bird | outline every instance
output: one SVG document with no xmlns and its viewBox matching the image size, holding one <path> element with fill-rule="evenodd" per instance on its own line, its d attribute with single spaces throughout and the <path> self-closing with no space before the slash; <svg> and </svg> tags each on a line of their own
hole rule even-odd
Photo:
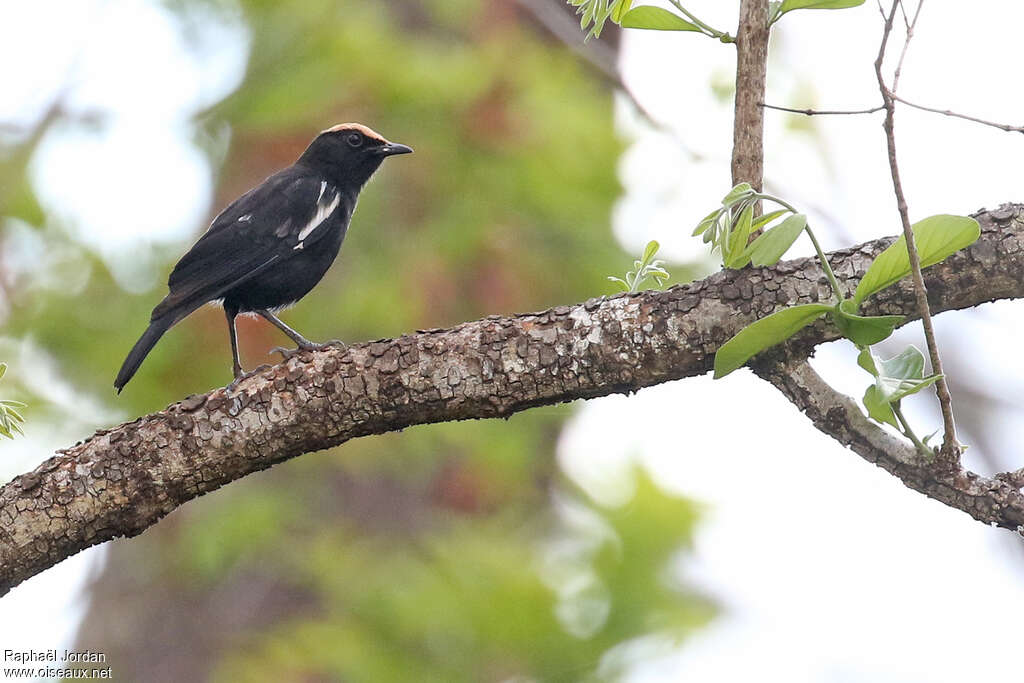
<svg viewBox="0 0 1024 683">
<path fill-rule="evenodd" d="M 344 122 L 321 131 L 294 164 L 274 174 L 227 206 L 212 222 L 207 230 L 175 265 L 168 279 L 168 295 L 153 308 L 149 325 L 125 359 L 113 384 L 119 394 L 166 331 L 206 303 L 220 302 L 226 315 L 233 362 L 233 385 L 251 374 L 243 371 L 239 356 L 235 320 L 239 314 L 254 314 L 268 320 L 298 345 L 296 350 L 277 349 L 286 359 L 298 352 L 342 344 L 338 342 L 312 343 L 274 315 L 310 293 L 334 262 L 347 231 L 361 189 L 388 156 L 411 153 L 413 148 L 389 141 L 363 124 Z"/>
</svg>

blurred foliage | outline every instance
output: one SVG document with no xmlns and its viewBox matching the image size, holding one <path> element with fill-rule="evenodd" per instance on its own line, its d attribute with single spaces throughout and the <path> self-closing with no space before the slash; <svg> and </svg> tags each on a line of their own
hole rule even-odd
<svg viewBox="0 0 1024 683">
<path fill-rule="evenodd" d="M 13 439 L 15 434 L 24 435 L 21 425 L 24 421 L 24 417 L 17 411 L 26 407 L 25 403 L 11 399 L 0 399 L 0 436 Z M 7 373 L 7 364 L 0 361 L 0 379 Z"/>
<path fill-rule="evenodd" d="M 614 680 L 628 663 L 621 646 L 640 638 L 662 635 L 672 642 L 712 616 L 712 607 L 672 581 L 668 560 L 691 539 L 696 509 L 639 475 L 634 500 L 620 509 L 602 509 L 565 482 L 554 461 L 555 440 L 568 407 L 535 409 L 510 420 L 434 425 L 352 442 L 330 453 L 302 457 L 187 505 L 141 537 L 113 545 L 76 644 L 104 651 L 123 680 L 350 681 Z M 539 309 L 609 292 L 605 278 L 627 259 L 611 238 L 608 216 L 620 189 L 615 174 L 620 145 L 613 134 L 611 93 L 570 52 L 531 28 L 508 0 L 393 0 L 370 3 L 166 0 L 184 25 L 243 13 L 251 32 L 249 72 L 240 89 L 196 118 L 197 145 L 230 126 L 230 151 L 219 164 L 215 211 L 275 170 L 293 161 L 319 128 L 342 121 L 362 121 L 417 153 L 385 166 L 363 194 L 339 260 L 320 286 L 284 318 L 310 338 L 355 341 L 452 324 L 490 314 Z M 58 359 L 69 381 L 139 415 L 230 379 L 230 356 L 222 312 L 206 306 L 167 334 L 120 397 L 109 388 L 117 368 L 165 291 L 164 276 L 187 245 L 141 246 L 128 257 L 163 275 L 145 292 L 124 292 L 105 259 L 70 241 L 72 232 L 49 217 L 35 230 L 13 220 L 4 222 L 5 249 L 16 235 L 37 266 L 9 274 L 7 334 L 30 337 Z M 264 362 L 267 349 L 284 341 L 270 325 L 245 319 L 238 326 L 246 366 Z"/>
<path fill-rule="evenodd" d="M 704 601 L 683 598 L 678 589 L 659 579 L 671 555 L 685 542 L 695 514 L 690 504 L 662 493 L 642 476 L 633 503 L 614 511 L 583 508 L 592 528 L 572 528 L 565 519 L 551 526 L 535 518 L 526 524 L 503 513 L 484 519 L 449 519 L 397 544 L 392 536 L 357 535 L 342 526 L 317 529 L 312 543 L 295 548 L 293 571 L 327 599 L 323 618 L 286 620 L 228 655 L 216 670 L 215 681 L 264 681 L 267 671 L 278 672 L 279 680 L 302 680 L 313 671 L 341 681 L 499 681 L 521 676 L 542 680 L 592 680 L 621 672 L 631 663 L 627 657 L 605 656 L 616 646 L 653 630 L 673 639 L 706 622 L 713 612 Z M 539 553 L 537 537 L 549 533 L 546 550 Z"/>
</svg>

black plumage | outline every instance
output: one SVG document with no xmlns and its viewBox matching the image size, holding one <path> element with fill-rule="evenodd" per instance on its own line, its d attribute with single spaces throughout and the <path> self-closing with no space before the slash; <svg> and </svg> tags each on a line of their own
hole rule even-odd
<svg viewBox="0 0 1024 683">
<path fill-rule="evenodd" d="M 273 175 L 228 206 L 175 266 L 168 280 L 169 293 L 153 310 L 149 327 L 128 354 L 114 383 L 118 391 L 129 381 L 160 337 L 177 322 L 208 302 L 221 301 L 227 318 L 233 358 L 233 373 L 236 381 L 244 376 L 239 359 L 234 321 L 239 313 L 255 313 L 267 319 L 295 341 L 300 350 L 320 348 L 283 323 L 273 313 L 298 301 L 319 282 L 338 255 L 361 189 L 387 156 L 412 152 L 408 146 L 390 142 L 361 124 L 341 124 L 321 132 L 293 165 Z"/>
</svg>

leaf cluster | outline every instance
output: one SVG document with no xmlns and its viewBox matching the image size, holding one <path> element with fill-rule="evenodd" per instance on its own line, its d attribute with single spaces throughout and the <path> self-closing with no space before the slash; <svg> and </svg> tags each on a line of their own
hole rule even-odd
<svg viewBox="0 0 1024 683">
<path fill-rule="evenodd" d="M 775 265 L 807 226 L 806 216 L 788 207 L 754 218 L 754 207 L 762 200 L 777 200 L 769 195 L 758 193 L 747 183 L 739 183 L 722 199 L 721 206 L 710 213 L 700 222 L 692 234 L 700 237 L 714 249 L 720 251 L 725 268 L 739 269 L 751 264 L 758 266 Z M 768 225 L 788 213 L 793 214 L 766 230 Z M 750 236 L 763 229 L 765 231 L 751 242 Z"/>
<path fill-rule="evenodd" d="M 727 33 L 715 29 L 699 19 L 678 0 L 669 0 L 676 12 L 652 5 L 642 5 L 632 8 L 632 0 L 566 0 L 571 5 L 576 7 L 582 29 L 587 32 L 587 37 L 599 37 L 607 21 L 611 21 L 625 28 L 668 31 L 696 32 L 726 43 L 735 42 L 735 38 Z M 865 0 L 780 0 L 769 3 L 769 23 L 773 24 L 788 12 L 801 9 L 845 9 L 863 4 Z"/>
<path fill-rule="evenodd" d="M 606 22 L 610 19 L 615 23 L 620 23 L 625 13 L 629 11 L 632 0 L 568 0 L 569 4 L 577 8 L 577 14 L 580 18 L 581 29 L 588 32 L 587 37 L 599 37 Z"/>
<path fill-rule="evenodd" d="M 897 422 L 900 400 L 905 397 L 918 392 L 939 380 L 941 375 L 935 374 L 924 377 L 925 358 L 922 352 L 913 345 L 909 345 L 902 353 L 888 360 L 883 360 L 871 354 L 869 348 L 863 348 L 858 357 L 858 364 L 875 378 L 875 382 L 866 391 L 863 398 L 863 403 L 870 417 L 878 422 L 888 424 L 899 429 L 901 425 Z M 927 446 L 927 437 L 922 444 Z"/>
<path fill-rule="evenodd" d="M 742 366 L 754 355 L 789 338 L 822 316 L 827 315 L 845 337 L 862 347 L 877 343 L 888 337 L 905 317 L 897 315 L 877 316 L 862 316 L 858 313 L 860 305 L 868 296 L 892 285 L 910 274 L 911 268 L 905 240 L 901 237 L 874 260 L 859 284 L 853 299 L 841 299 L 833 304 L 814 303 L 789 307 L 759 320 L 746 327 L 720 348 L 715 357 L 715 378 L 721 378 Z M 974 218 L 950 215 L 937 215 L 918 222 L 913 229 L 922 267 L 936 264 L 976 241 L 980 235 L 980 227 Z"/>
<path fill-rule="evenodd" d="M 671 275 L 663 266 L 664 260 L 654 258 L 660 246 L 657 241 L 651 240 L 646 246 L 641 258 L 634 261 L 632 270 L 628 271 L 623 278 L 608 276 L 608 280 L 617 283 L 623 291 L 633 293 L 639 291 L 642 285 L 648 280 L 653 280 L 656 288 L 661 288 Z"/>
</svg>

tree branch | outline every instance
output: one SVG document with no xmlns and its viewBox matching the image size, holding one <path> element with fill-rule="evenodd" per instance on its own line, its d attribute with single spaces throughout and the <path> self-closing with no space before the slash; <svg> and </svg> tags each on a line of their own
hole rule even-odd
<svg viewBox="0 0 1024 683">
<path fill-rule="evenodd" d="M 885 106 L 881 105 L 875 107 L 856 110 L 817 110 L 808 108 L 802 109 L 773 105 L 761 102 L 759 106 L 766 109 L 809 116 L 832 115 L 856 115 L 869 114 L 884 110 Z"/>
<path fill-rule="evenodd" d="M 763 168 L 763 109 L 761 105 L 766 87 L 767 51 L 769 32 L 768 17 L 768 0 L 742 0 L 736 40 L 737 50 L 737 70 L 734 119 L 734 136 L 731 168 L 733 185 L 748 181 L 757 191 L 762 190 Z"/>
<path fill-rule="evenodd" d="M 755 362 L 755 372 L 777 388 L 808 417 L 815 426 L 855 452 L 898 478 L 908 487 L 949 506 L 966 512 L 979 521 L 1015 530 L 1020 534 L 1024 529 L 1024 497 L 1020 489 L 1023 482 L 1013 474 L 988 478 L 963 470 L 953 460 L 934 458 L 926 459 L 910 444 L 890 434 L 864 416 L 856 402 L 831 388 L 801 357 L 790 359 Z"/>
<path fill-rule="evenodd" d="M 913 108 L 950 117 L 958 118 L 983 125 L 999 129 L 1008 132 L 1024 133 L 1024 126 L 1017 126 L 995 122 L 964 114 L 959 113 L 946 109 L 940 109 L 914 103 L 892 93 L 891 95 L 893 99 Z"/>
<path fill-rule="evenodd" d="M 619 393 L 710 371 L 717 348 L 748 323 L 784 306 L 828 300 L 832 294 L 816 259 L 797 259 L 772 267 L 720 272 L 704 280 L 666 290 L 602 298 L 537 313 L 505 317 L 493 316 L 446 330 L 426 330 L 411 335 L 314 353 L 277 365 L 241 383 L 234 393 L 218 389 L 92 436 L 0 488 L 0 593 L 87 547 L 118 537 L 137 535 L 183 503 L 237 479 L 304 453 L 325 449 L 355 438 L 433 422 L 508 416 L 531 407 Z M 1024 205 L 1008 205 L 976 215 L 984 230 L 977 244 L 926 271 L 934 311 L 961 309 L 998 299 L 1024 298 Z M 1015 529 L 1024 519 L 1024 501 L 1006 495 L 1007 480 L 941 478 L 924 464 L 906 459 L 905 445 L 875 434 L 856 443 L 859 454 L 883 466 L 895 457 L 891 471 L 912 487 L 984 521 Z M 832 253 L 829 257 L 844 289 L 852 290 L 874 256 L 892 242 L 890 237 Z M 875 295 L 865 306 L 865 314 L 904 313 L 913 318 L 916 310 L 912 286 L 904 281 Z M 823 321 L 806 329 L 784 347 L 788 360 L 806 358 L 817 344 L 837 339 L 839 333 Z M 835 419 L 829 401 L 843 407 L 846 399 L 816 392 L 804 410 L 818 410 L 826 421 Z M 803 370 L 792 382 L 806 382 Z"/>
</svg>

